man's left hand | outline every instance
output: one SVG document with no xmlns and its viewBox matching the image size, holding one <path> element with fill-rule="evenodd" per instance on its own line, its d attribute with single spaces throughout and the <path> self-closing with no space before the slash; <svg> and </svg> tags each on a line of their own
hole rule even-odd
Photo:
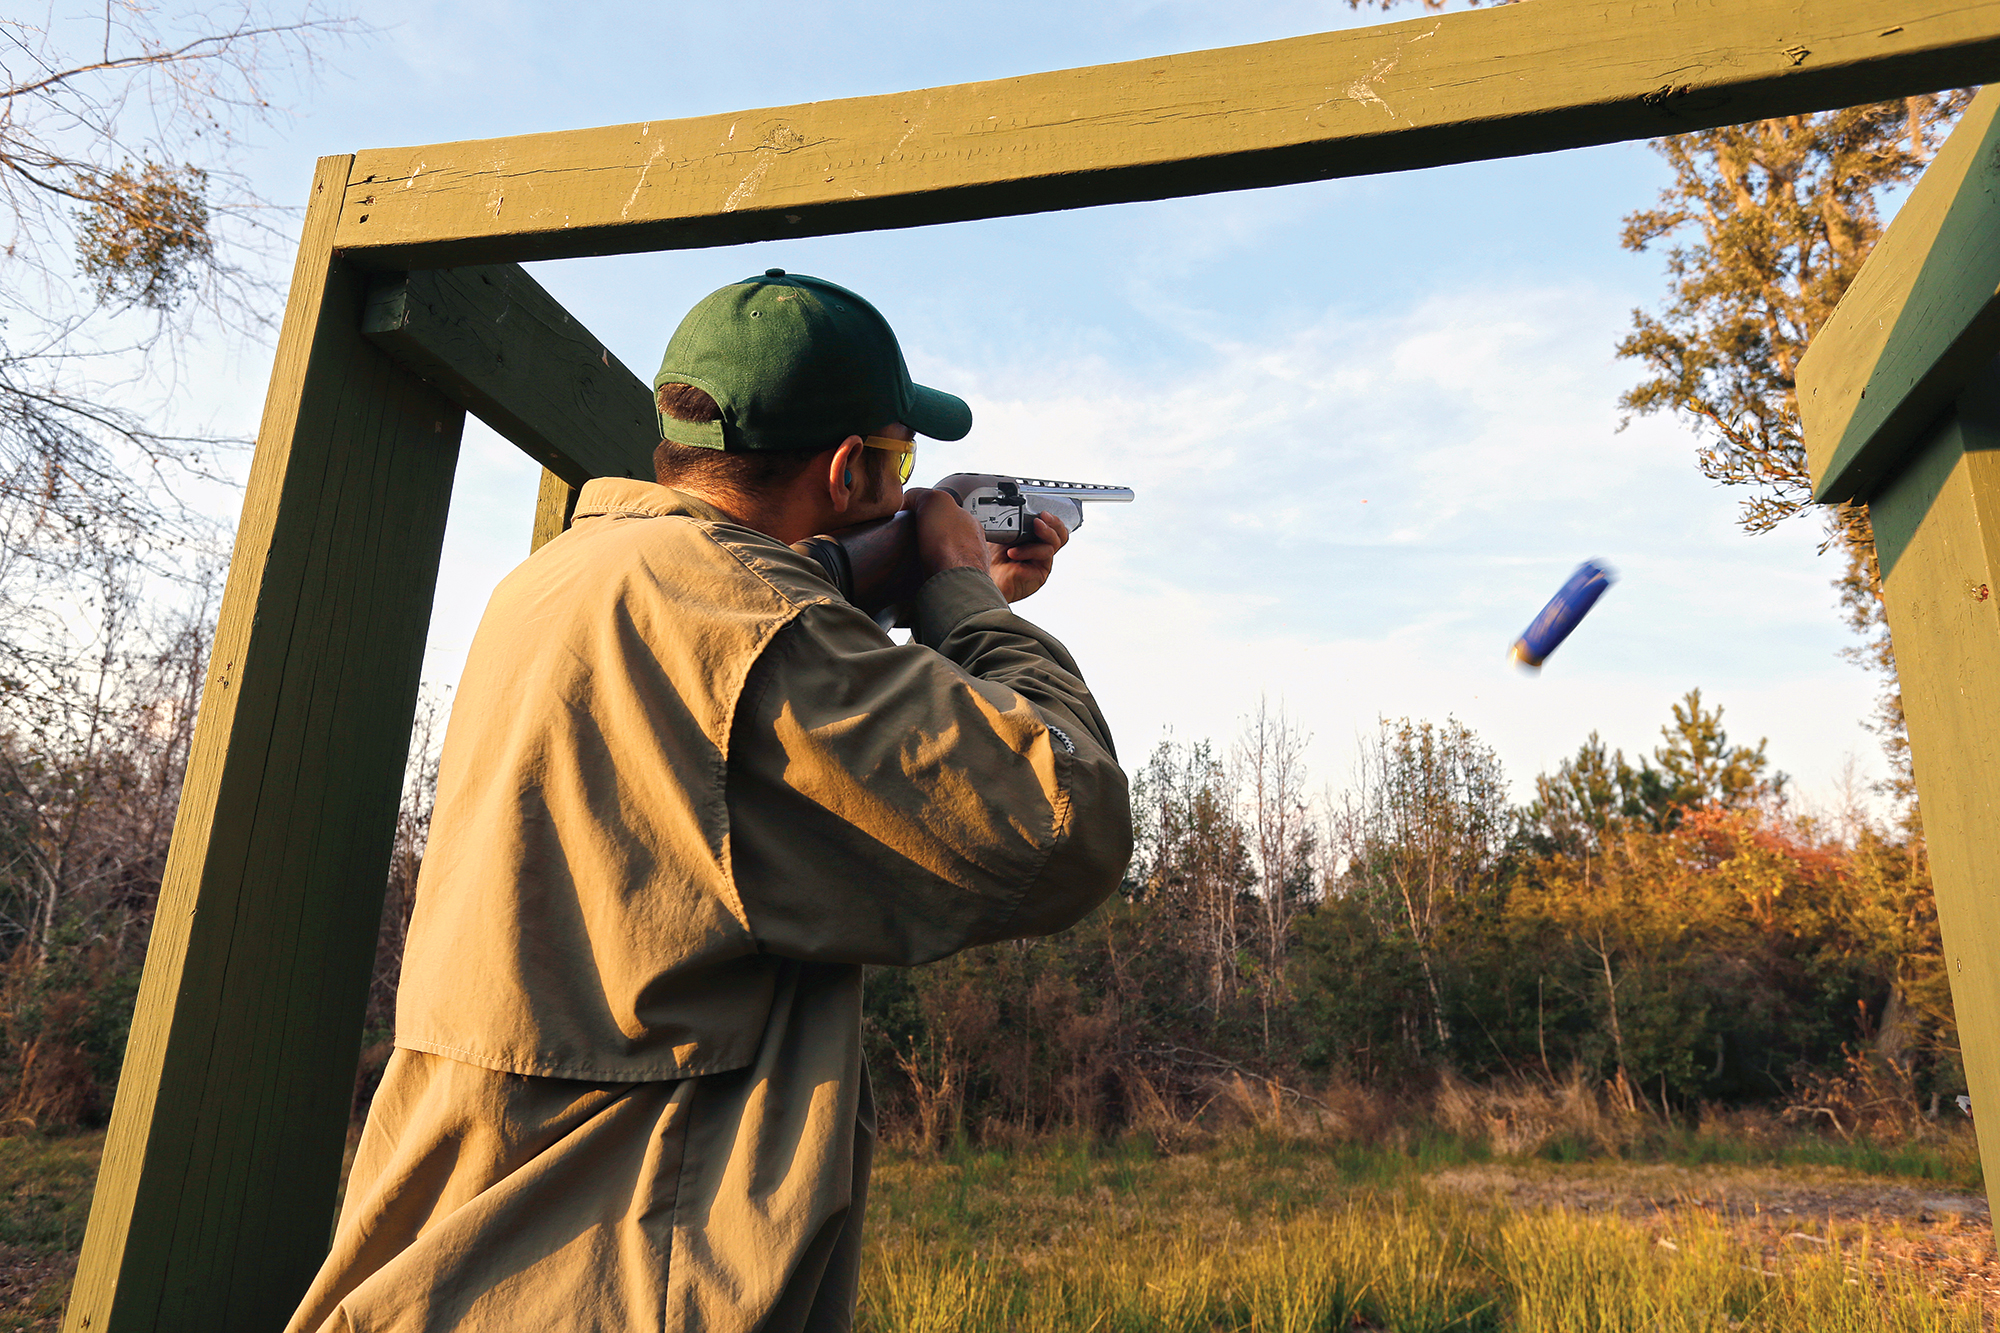
<svg viewBox="0 0 2000 1333">
<path fill-rule="evenodd" d="M 1039 542 L 1013 547 L 989 544 L 991 576 L 1009 602 L 1018 602 L 1038 591 L 1049 579 L 1056 553 L 1069 541 L 1069 531 L 1061 520 L 1046 514 L 1036 514 L 1035 521 Z"/>
</svg>

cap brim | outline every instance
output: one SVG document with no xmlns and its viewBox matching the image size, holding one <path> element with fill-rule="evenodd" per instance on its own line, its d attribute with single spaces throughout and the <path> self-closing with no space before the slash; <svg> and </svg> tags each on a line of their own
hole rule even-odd
<svg viewBox="0 0 2000 1333">
<path fill-rule="evenodd" d="M 969 434 L 972 424 L 972 415 L 968 404 L 957 396 L 912 383 L 911 401 L 904 423 L 917 433 L 940 441 L 957 441 Z"/>
</svg>

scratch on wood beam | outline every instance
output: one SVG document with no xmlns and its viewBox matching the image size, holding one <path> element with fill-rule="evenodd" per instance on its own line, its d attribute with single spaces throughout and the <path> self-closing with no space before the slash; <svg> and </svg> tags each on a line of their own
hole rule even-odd
<svg viewBox="0 0 2000 1333">
<path fill-rule="evenodd" d="M 931 104 L 930 99 L 925 98 L 925 115 L 920 115 L 913 121 L 906 119 L 905 123 L 911 126 L 897 141 L 890 154 L 892 156 L 901 149 L 911 136 L 917 133 L 923 126 Z"/>
<path fill-rule="evenodd" d="M 634 204 L 645 185 L 652 168 L 665 152 L 666 145 L 663 140 L 654 142 L 652 151 L 647 157 L 621 210 L 620 217 L 628 217 Z"/>
<path fill-rule="evenodd" d="M 754 193 L 764 177 L 769 171 L 775 158 L 769 154 L 762 157 L 751 171 L 744 176 L 723 202 L 721 211 L 725 213 L 736 211 L 749 196 Z"/>
<path fill-rule="evenodd" d="M 1410 45 L 1434 36 L 1441 25 L 1441 20 L 1424 32 L 1413 35 L 1400 43 L 1396 53 L 1376 59 L 1368 76 L 1350 83 L 1345 91 L 1348 98 L 1361 103 L 1379 106 L 1394 120 L 1396 113 L 1380 95 L 1376 88 L 1398 67 L 1402 54 Z M 1322 110 L 1335 98 L 1314 107 L 1315 112 Z"/>
<path fill-rule="evenodd" d="M 1395 118 L 1395 112 L 1376 91 L 1376 87 L 1395 69 L 1400 60 L 1400 54 L 1377 58 L 1369 75 L 1348 85 L 1345 92 L 1349 98 L 1358 102 L 1380 106 L 1391 118 Z"/>
</svg>

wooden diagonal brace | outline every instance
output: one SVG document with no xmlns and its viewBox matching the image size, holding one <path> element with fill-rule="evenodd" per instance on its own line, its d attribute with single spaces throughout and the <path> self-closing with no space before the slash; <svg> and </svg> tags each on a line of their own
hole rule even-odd
<svg viewBox="0 0 2000 1333">
<path fill-rule="evenodd" d="M 652 478 L 651 454 L 659 438 L 650 390 L 524 270 L 515 264 L 380 275 L 371 285 L 361 330 L 391 357 L 462 405 L 572 488 L 598 476 Z"/>
</svg>

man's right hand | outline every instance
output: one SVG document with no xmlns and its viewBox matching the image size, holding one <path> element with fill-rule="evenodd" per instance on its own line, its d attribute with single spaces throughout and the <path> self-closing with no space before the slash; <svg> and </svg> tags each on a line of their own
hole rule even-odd
<svg viewBox="0 0 2000 1333">
<path fill-rule="evenodd" d="M 978 522 L 947 492 L 924 488 L 906 491 L 904 509 L 914 514 L 918 555 L 926 578 L 949 569 L 974 568 L 990 575 L 989 554 L 985 535 Z"/>
</svg>

